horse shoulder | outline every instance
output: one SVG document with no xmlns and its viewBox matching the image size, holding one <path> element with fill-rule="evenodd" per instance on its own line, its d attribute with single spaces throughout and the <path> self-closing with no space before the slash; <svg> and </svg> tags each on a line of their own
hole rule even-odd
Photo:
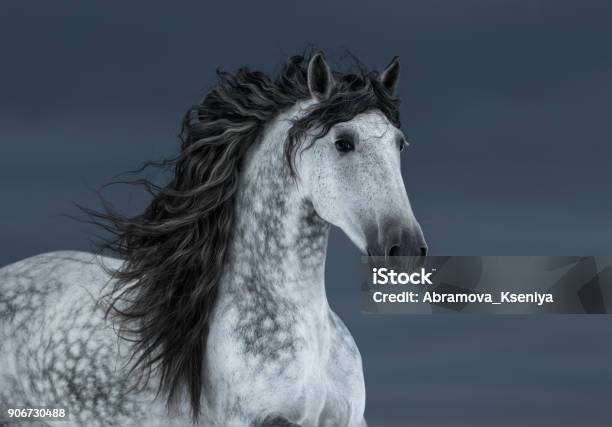
<svg viewBox="0 0 612 427">
<path fill-rule="evenodd" d="M 326 367 L 328 392 L 326 403 L 321 415 L 321 425 L 326 425 L 325 422 L 336 419 L 339 415 L 347 421 L 349 426 L 366 426 L 363 417 L 365 406 L 365 388 L 361 355 L 353 338 L 348 329 L 343 322 L 331 309 L 329 313 L 331 343 L 329 357 Z"/>
</svg>

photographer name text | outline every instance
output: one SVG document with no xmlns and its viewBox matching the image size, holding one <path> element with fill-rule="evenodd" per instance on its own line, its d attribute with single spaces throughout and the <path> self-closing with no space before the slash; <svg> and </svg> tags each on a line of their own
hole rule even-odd
<svg viewBox="0 0 612 427">
<path fill-rule="evenodd" d="M 534 304 L 539 306 L 555 303 L 552 293 L 532 292 L 521 292 L 501 291 L 495 294 L 490 292 L 441 292 L 434 290 L 426 290 L 422 292 L 409 291 L 391 292 L 376 291 L 372 292 L 372 298 L 375 303 L 417 303 L 440 304 L 465 304 L 469 303 L 498 305 L 507 304 Z M 372 285 L 376 286 L 393 285 L 420 285 L 427 286 L 434 285 L 432 277 L 436 270 L 427 271 L 423 268 L 414 272 L 397 272 L 392 269 L 382 268 L 372 268 Z"/>
</svg>

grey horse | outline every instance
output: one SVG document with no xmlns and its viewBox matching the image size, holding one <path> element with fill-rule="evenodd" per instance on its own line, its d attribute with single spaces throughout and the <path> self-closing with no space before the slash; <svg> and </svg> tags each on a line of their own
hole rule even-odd
<svg viewBox="0 0 612 427">
<path fill-rule="evenodd" d="M 19 261 L 0 270 L 0 404 L 1 408 L 45 406 L 66 408 L 70 416 L 58 426 L 364 426 L 365 390 L 361 356 L 349 331 L 328 304 L 323 273 L 330 225 L 339 226 L 364 254 L 391 256 L 425 256 L 427 248 L 420 226 L 413 215 L 400 170 L 400 152 L 407 144 L 399 127 L 399 98 L 394 94 L 399 76 L 399 60 L 395 57 L 383 72 L 332 72 L 321 54 L 291 57 L 276 80 L 243 67 L 235 73 L 219 73 L 219 83 L 184 116 L 180 154 L 159 165 L 173 174 L 171 181 L 162 187 L 145 180 L 141 181 L 153 198 L 143 214 L 126 218 L 109 207 L 101 212 L 87 211 L 88 217 L 113 235 L 108 244 L 118 258 L 79 252 L 54 252 Z M 42 425 L 55 425 L 55 420 L 45 419 Z"/>
</svg>

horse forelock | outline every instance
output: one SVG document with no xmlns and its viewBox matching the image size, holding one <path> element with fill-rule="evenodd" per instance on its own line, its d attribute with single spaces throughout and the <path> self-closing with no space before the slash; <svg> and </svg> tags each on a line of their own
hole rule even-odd
<svg viewBox="0 0 612 427">
<path fill-rule="evenodd" d="M 116 281 L 108 296 L 112 302 L 107 313 L 118 325 L 119 334 L 133 342 L 131 363 L 133 371 L 146 383 L 151 372 L 159 372 L 159 388 L 171 406 L 185 394 L 189 397 L 194 420 L 198 418 L 202 388 L 205 380 L 203 366 L 208 329 L 227 255 L 235 215 L 235 201 L 242 163 L 248 150 L 255 142 L 264 125 L 281 112 L 300 101 L 310 99 L 307 80 L 307 70 L 310 55 L 290 57 L 279 77 L 273 80 L 261 72 L 241 68 L 234 74 L 219 71 L 219 82 L 200 103 L 192 107 L 183 117 L 180 152 L 174 159 L 153 165 L 173 168 L 174 177 L 166 186 L 159 187 L 146 180 L 139 181 L 154 197 L 142 214 L 132 217 L 123 216 L 106 204 L 103 213 L 85 209 L 95 223 L 112 233 L 113 239 L 104 246 L 126 259 L 121 268 L 112 272 Z M 308 130 L 316 128 L 322 137 L 333 125 L 350 120 L 358 114 L 373 109 L 379 110 L 395 125 L 399 127 L 399 100 L 385 90 L 374 73 L 366 73 L 361 66 L 357 71 L 347 74 L 334 72 L 334 86 L 329 98 L 308 108 L 305 114 L 294 121 L 284 144 L 285 158 L 291 174 L 295 173 L 294 158 L 302 147 Z"/>
</svg>

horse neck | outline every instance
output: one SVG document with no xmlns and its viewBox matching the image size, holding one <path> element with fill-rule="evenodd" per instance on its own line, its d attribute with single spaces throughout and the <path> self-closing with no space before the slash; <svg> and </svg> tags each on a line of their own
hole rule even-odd
<svg viewBox="0 0 612 427">
<path fill-rule="evenodd" d="M 283 148 L 291 118 L 298 114 L 293 110 L 279 117 L 267 126 L 245 160 L 235 207 L 236 211 L 235 225 L 229 249 L 228 266 L 229 278 L 224 284 L 237 292 L 264 293 L 269 298 L 295 301 L 297 307 L 327 307 L 324 279 L 324 269 L 329 230 L 329 225 L 317 215 L 311 203 L 300 193 L 299 184 L 289 173 L 284 157 Z"/>
</svg>

